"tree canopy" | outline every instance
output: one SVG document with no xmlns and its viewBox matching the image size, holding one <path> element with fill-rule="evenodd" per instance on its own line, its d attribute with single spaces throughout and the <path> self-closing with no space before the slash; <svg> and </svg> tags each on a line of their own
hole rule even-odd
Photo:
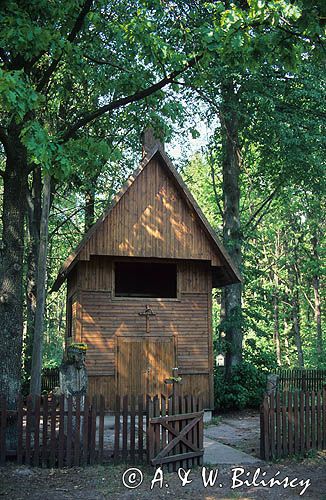
<svg viewBox="0 0 326 500">
<path fill-rule="evenodd" d="M 232 363 L 241 360 L 243 334 L 249 332 L 255 340 L 246 347 L 265 338 L 269 347 L 270 327 L 264 326 L 264 318 L 273 316 L 274 340 L 278 361 L 295 362 L 290 348 L 277 355 L 281 324 L 291 329 L 300 365 L 306 359 L 313 365 L 323 350 L 320 306 L 321 234 L 317 219 L 323 210 L 321 198 L 325 188 L 323 178 L 324 72 L 324 3 L 320 1 L 256 0 L 189 2 L 156 0 L 118 1 L 114 2 L 85 0 L 58 2 L 5 0 L 0 15 L 0 170 L 2 185 L 2 246 L 0 272 L 0 319 L 2 326 L 0 349 L 0 382 L 10 405 L 20 388 L 22 351 L 25 371 L 30 372 L 28 362 L 34 333 L 39 251 L 43 236 L 41 229 L 42 215 L 48 246 L 47 279 L 43 278 L 48 293 L 60 262 L 122 182 L 138 157 L 140 132 L 149 124 L 166 141 L 189 128 L 194 137 L 199 134 L 193 124 L 187 126 L 187 115 L 194 110 L 211 129 L 211 140 L 201 157 L 194 158 L 184 171 L 237 264 L 243 268 L 244 286 L 227 290 L 222 298 L 222 319 L 219 331 L 225 330 Z M 61 354 L 58 342 L 64 327 L 63 297 L 47 293 L 45 359 L 51 365 Z M 317 325 L 316 359 L 305 347 L 312 311 Z M 42 187 L 49 175 L 49 212 L 42 210 Z M 266 313 L 264 304 L 271 296 L 274 304 Z M 306 314 L 306 326 L 300 329 L 301 314 Z M 29 333 L 23 339 L 23 324 Z"/>
</svg>

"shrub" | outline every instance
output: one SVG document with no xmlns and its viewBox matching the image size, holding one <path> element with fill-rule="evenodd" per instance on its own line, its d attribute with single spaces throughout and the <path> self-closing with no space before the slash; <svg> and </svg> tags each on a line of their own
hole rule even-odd
<svg viewBox="0 0 326 500">
<path fill-rule="evenodd" d="M 215 374 L 215 407 L 220 410 L 225 410 L 251 408 L 258 408 L 262 401 L 266 385 L 266 374 L 259 370 L 254 365 L 244 362 L 232 369 L 229 382 L 225 382 L 224 373 L 221 369 L 216 369 Z"/>
</svg>

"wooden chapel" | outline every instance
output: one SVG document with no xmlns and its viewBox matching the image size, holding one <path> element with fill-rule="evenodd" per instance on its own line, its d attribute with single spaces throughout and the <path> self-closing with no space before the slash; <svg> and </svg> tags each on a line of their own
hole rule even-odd
<svg viewBox="0 0 326 500">
<path fill-rule="evenodd" d="M 104 394 L 107 406 L 113 408 L 116 394 L 154 394 L 166 392 L 165 379 L 172 375 L 172 370 L 177 367 L 182 381 L 182 389 L 185 394 L 202 394 L 206 409 L 213 409 L 213 401 L 212 288 L 224 286 L 241 281 L 239 273 L 180 176 L 171 163 L 160 143 L 147 130 L 145 134 L 144 155 L 139 168 L 133 173 L 106 211 L 87 233 L 77 248 L 68 258 L 62 267 L 53 287 L 56 291 L 67 279 L 67 315 L 66 342 L 85 342 L 89 346 L 86 357 L 89 380 L 89 395 Z"/>
</svg>

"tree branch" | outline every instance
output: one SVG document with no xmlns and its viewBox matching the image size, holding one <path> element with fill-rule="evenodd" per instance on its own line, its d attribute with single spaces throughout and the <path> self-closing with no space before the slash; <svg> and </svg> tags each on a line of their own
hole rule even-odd
<svg viewBox="0 0 326 500">
<path fill-rule="evenodd" d="M 215 199 L 215 201 L 223 221 L 223 211 L 221 206 L 216 184 L 215 173 L 213 161 L 213 160 L 210 154 L 210 161 L 209 161 L 211 173 L 212 182 Z"/>
<path fill-rule="evenodd" d="M 68 36 L 67 39 L 68 42 L 73 42 L 81 29 L 85 18 L 90 10 L 91 6 L 92 6 L 93 0 L 86 0 L 83 7 L 80 12 L 71 31 Z M 38 84 L 36 88 L 39 93 L 42 90 L 48 82 L 52 74 L 53 74 L 62 58 L 63 50 L 58 58 L 53 60 L 52 62 L 45 71 L 41 80 Z"/>
<path fill-rule="evenodd" d="M 250 226 L 250 225 L 257 216 L 262 211 L 264 207 L 270 203 L 276 194 L 280 187 L 280 185 L 278 185 L 275 189 L 262 203 L 250 218 L 248 222 L 246 223 L 246 227 Z"/>
<path fill-rule="evenodd" d="M 193 90 L 198 93 L 198 94 L 202 99 L 204 101 L 211 105 L 214 108 L 217 115 L 220 119 L 220 107 L 214 100 L 214 99 L 206 95 L 204 91 L 197 87 L 191 84 L 185 82 L 181 82 L 177 80 L 171 83 L 174 83 L 178 85 L 186 87 Z"/>
<path fill-rule="evenodd" d="M 60 228 L 64 226 L 67 222 L 71 222 L 72 225 L 77 229 L 78 229 L 78 232 L 82 233 L 82 232 L 78 226 L 72 221 L 72 218 L 79 212 L 84 210 L 84 206 L 82 206 L 77 209 L 62 221 L 56 226 L 50 234 L 50 239 L 58 232 Z"/>
<path fill-rule="evenodd" d="M 89 123 L 109 112 L 134 102 L 137 102 L 149 96 L 173 82 L 175 78 L 190 68 L 195 66 L 204 55 L 199 55 L 188 61 L 188 62 L 182 69 L 173 71 L 172 73 L 156 83 L 145 89 L 128 96 L 117 99 L 106 105 L 102 106 L 96 110 L 83 116 L 74 123 L 64 134 L 62 138 L 62 142 L 66 142 L 73 137 L 78 130 Z"/>
<path fill-rule="evenodd" d="M 84 57 L 92 62 L 93 62 L 99 65 L 108 65 L 117 69 L 121 71 L 130 72 L 130 70 L 129 69 L 119 65 L 107 60 L 100 59 L 94 58 L 94 57 L 87 54 L 84 54 Z"/>
</svg>

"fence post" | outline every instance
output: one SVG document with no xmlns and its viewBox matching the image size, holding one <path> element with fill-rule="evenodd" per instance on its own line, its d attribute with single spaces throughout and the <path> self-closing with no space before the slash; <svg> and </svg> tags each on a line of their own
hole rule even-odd
<svg viewBox="0 0 326 500">
<path fill-rule="evenodd" d="M 119 456 L 119 452 L 120 448 L 119 443 L 120 445 L 120 404 L 121 400 L 120 395 L 116 395 L 115 414 L 115 429 L 114 450 L 114 463 L 118 463 L 120 457 Z"/>
<path fill-rule="evenodd" d="M 6 433 L 7 411 L 7 405 L 5 397 L 1 397 L 0 400 L 0 448 L 0 464 L 4 466 L 6 459 Z"/>
<path fill-rule="evenodd" d="M 75 399 L 74 401 L 75 405 L 75 415 L 73 427 L 74 428 L 73 433 L 74 431 L 74 462 L 73 462 L 75 466 L 79 466 L 80 462 L 80 439 L 81 417 L 81 399 L 79 394 Z"/>
<path fill-rule="evenodd" d="M 138 452 L 139 460 L 142 461 L 143 459 L 143 447 L 144 449 L 143 442 L 143 435 L 144 437 L 143 428 L 143 395 L 139 395 L 138 398 Z"/>
<path fill-rule="evenodd" d="M 126 396 L 123 396 L 123 409 L 122 413 L 123 415 L 122 428 L 122 459 L 125 461 L 129 460 L 128 459 L 128 411 L 129 399 L 128 395 L 124 395 Z"/>
<path fill-rule="evenodd" d="M 264 460 L 268 460 L 270 457 L 270 444 L 269 421 L 269 400 L 270 400 L 269 396 L 265 395 L 263 401 L 261 408 L 261 436 L 260 434 L 261 442 L 261 458 Z"/>
<path fill-rule="evenodd" d="M 92 399 L 91 409 L 90 414 L 90 425 L 89 446 L 89 461 L 90 465 L 93 465 L 95 461 L 96 441 L 96 427 L 97 405 L 97 398 L 95 394 Z"/>
<path fill-rule="evenodd" d="M 321 396 L 321 391 L 318 391 L 316 397 L 317 395 L 317 423 L 316 421 L 317 427 L 317 449 L 322 449 L 322 415 Z"/>
<path fill-rule="evenodd" d="M 135 395 L 131 395 L 130 404 L 130 460 L 133 465 L 135 462 L 135 426 L 136 408 Z"/>
<path fill-rule="evenodd" d="M 303 454 L 305 450 L 305 394 L 302 390 L 300 393 L 300 453 Z"/>
<path fill-rule="evenodd" d="M 66 453 L 66 463 L 67 467 L 70 467 L 72 462 L 72 436 L 73 432 L 72 417 L 72 400 L 73 396 L 69 395 L 67 399 L 67 432 Z"/>
<path fill-rule="evenodd" d="M 201 451 L 203 448 L 204 432 L 204 428 L 203 417 L 199 420 L 198 427 L 198 447 Z M 198 411 L 203 411 L 203 406 L 204 408 L 202 396 L 199 396 L 198 409 Z M 203 463 L 203 456 L 199 456 L 201 457 L 198 457 L 198 464 L 201 466 Z"/>
<path fill-rule="evenodd" d="M 41 399 L 40 401 L 40 396 L 36 395 L 34 399 L 34 450 L 33 463 L 34 467 L 39 465 L 40 457 L 40 408 Z"/>
<path fill-rule="evenodd" d="M 264 415 L 264 407 L 263 402 L 260 406 L 260 458 L 264 460 L 265 458 L 265 434 Z"/>
<path fill-rule="evenodd" d="M 23 461 L 23 399 L 21 395 L 19 395 L 17 399 L 17 427 L 18 431 L 17 452 L 17 465 L 21 465 Z"/>
<path fill-rule="evenodd" d="M 30 394 L 27 398 L 27 404 L 26 425 L 26 447 L 25 464 L 30 466 L 31 462 L 31 433 L 32 429 L 33 411 L 33 400 L 31 395 Z"/>
<path fill-rule="evenodd" d="M 62 394 L 59 399 L 59 430 L 58 451 L 58 464 L 59 468 L 62 468 L 64 464 L 64 447 L 65 435 L 64 437 L 65 432 L 64 425 L 65 421 L 64 417 L 65 409 L 65 396 Z"/>
<path fill-rule="evenodd" d="M 154 458 L 154 439 L 153 424 L 150 423 L 150 419 L 152 418 L 153 414 L 153 402 L 151 398 L 147 396 L 146 406 L 148 422 L 147 429 L 147 461 L 149 465 L 151 463 L 151 459 Z"/>
<path fill-rule="evenodd" d="M 89 399 L 87 395 L 83 400 L 83 423 L 82 428 L 83 438 L 83 442 L 82 447 L 83 445 L 82 456 L 82 465 L 86 465 L 88 462 L 88 453 L 89 447 L 88 449 L 89 439 Z"/>
<path fill-rule="evenodd" d="M 99 414 L 99 441 L 98 458 L 98 462 L 100 465 L 103 461 L 104 436 L 104 427 L 105 407 L 105 400 L 104 395 L 100 395 Z"/>
</svg>

